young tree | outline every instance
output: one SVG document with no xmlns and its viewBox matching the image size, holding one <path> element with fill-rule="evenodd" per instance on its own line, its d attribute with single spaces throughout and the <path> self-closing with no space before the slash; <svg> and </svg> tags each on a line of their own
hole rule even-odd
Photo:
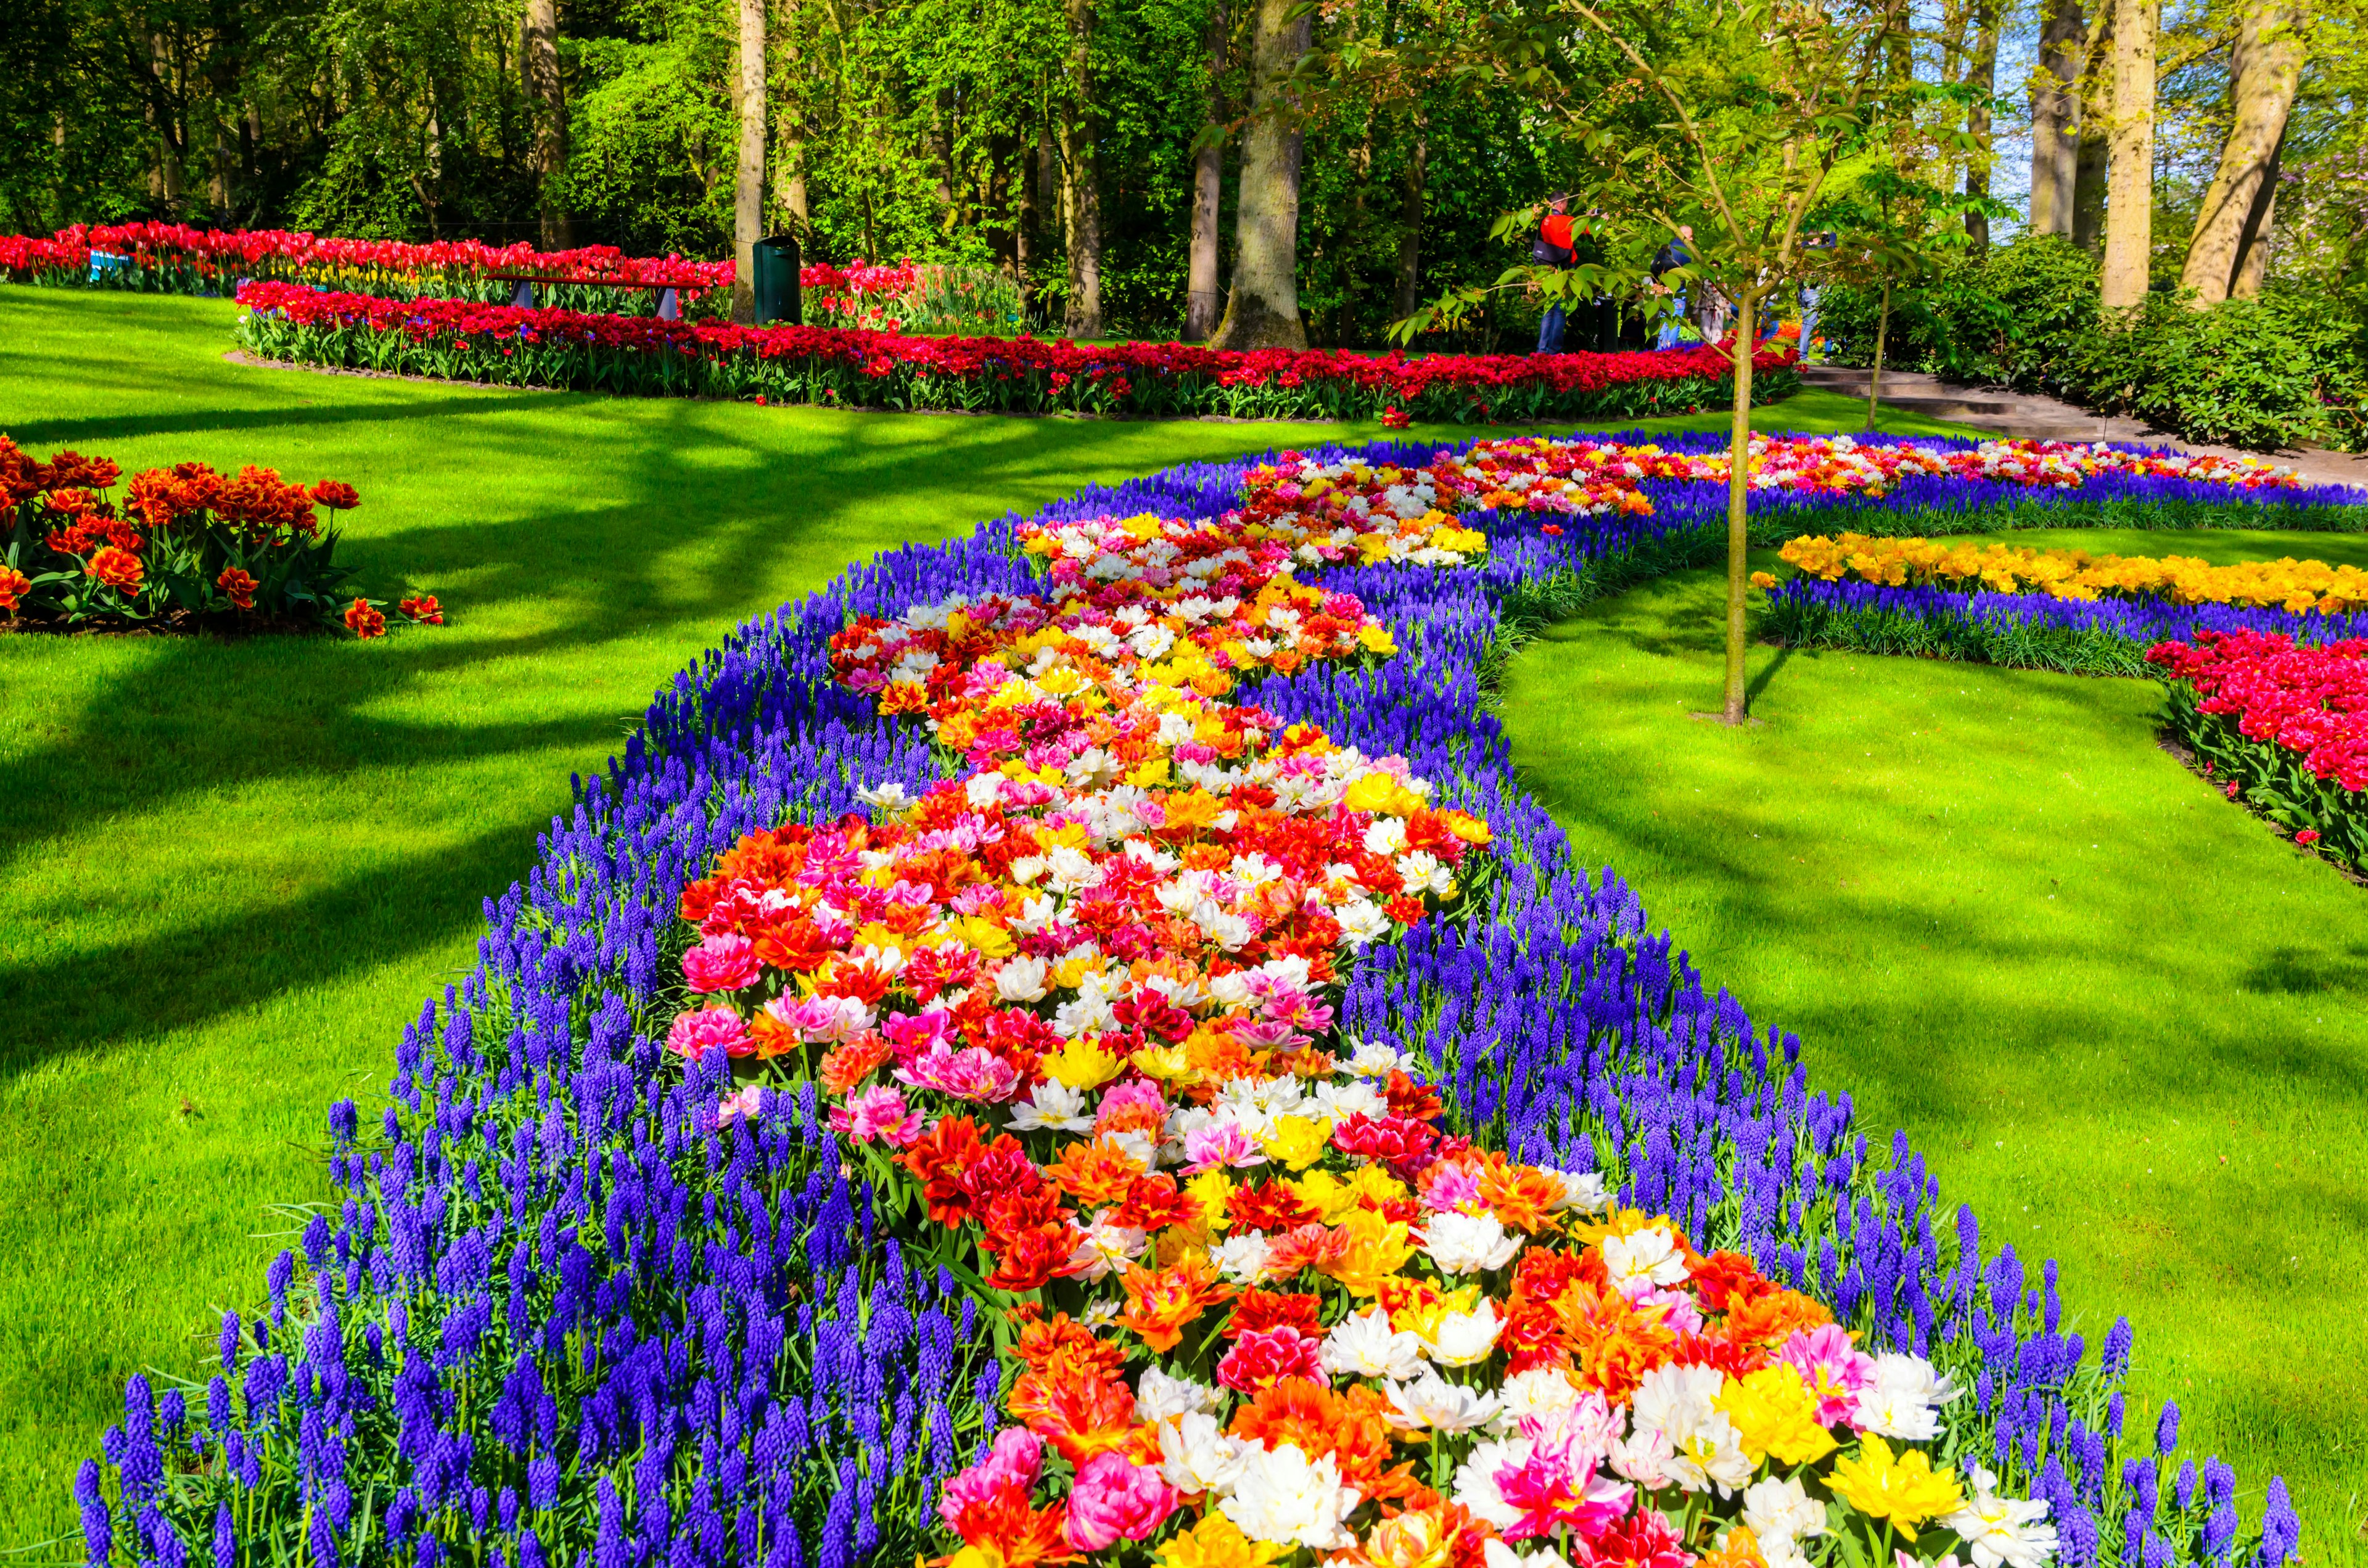
<svg viewBox="0 0 2368 1568">
<path fill-rule="evenodd" d="M 1454 290 L 1401 325 L 1401 335 L 1465 314 L 1493 290 L 1534 289 L 1551 301 L 1644 290 L 1652 253 L 1687 226 L 1695 233 L 1689 262 L 1664 278 L 1670 287 L 1712 287 L 1734 305 L 1725 670 L 1721 719 L 1732 725 L 1748 721 L 1745 665 L 1750 415 L 1756 330 L 1774 296 L 1826 271 L 1828 257 L 1808 222 L 1839 162 L 1867 146 L 1893 111 L 1883 94 L 1907 28 L 1907 0 L 1552 0 L 1520 7 L 1500 0 L 1463 71 L 1471 76 L 1520 87 L 1581 176 L 1576 208 L 1593 208 L 1605 261 L 1565 269 L 1514 266 L 1492 287 Z M 1499 221 L 1498 234 L 1526 241 L 1538 220 L 1534 207 Z"/>
<path fill-rule="evenodd" d="M 1102 331 L 1100 165 L 1091 53 L 1095 20 L 1094 0 L 1065 0 L 1070 42 L 1068 105 L 1061 121 L 1062 165 L 1064 169 L 1063 207 L 1068 261 L 1067 293 L 1064 330 L 1072 338 L 1098 337 Z"/>
<path fill-rule="evenodd" d="M 2044 0 L 2038 59 L 2030 82 L 2032 136 L 2029 225 L 2032 233 L 2072 233 L 2078 153 L 2081 132 L 2081 101 L 2078 86 L 2087 70 L 2088 40 L 2080 0 Z"/>
</svg>

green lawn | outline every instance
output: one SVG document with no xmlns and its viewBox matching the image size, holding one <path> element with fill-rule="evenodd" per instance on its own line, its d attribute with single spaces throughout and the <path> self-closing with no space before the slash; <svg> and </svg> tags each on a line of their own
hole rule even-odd
<svg viewBox="0 0 2368 1568">
<path fill-rule="evenodd" d="M 2368 892 L 2283 840 L 2157 748 L 2155 684 L 1761 647 L 1751 652 L 1756 727 L 1736 732 L 1689 716 L 1716 704 L 1723 576 L 1694 571 L 1633 591 L 1549 629 L 1511 664 L 1502 702 L 1525 780 L 1568 830 L 1583 863 L 1617 868 L 1713 983 L 1733 990 L 1757 1021 L 1799 1033 L 1812 1085 L 1850 1095 L 1872 1132 L 1904 1125 L 1931 1161 L 1945 1201 L 1971 1203 L 1990 1244 L 2063 1262 L 2063 1292 L 2092 1345 L 2119 1312 L 2137 1326 L 2138 1389 L 2183 1406 L 2182 1450 L 2234 1461 L 2250 1516 L 2271 1472 L 2287 1476 L 2314 1564 L 2359 1558 L 2368 1454 Z M 2229 559 L 2293 554 L 2368 562 L 2368 540 L 2319 534 L 2017 532 L 2012 542 Z"/>
<path fill-rule="evenodd" d="M 221 301 L 0 288 L 0 429 L 40 455 L 68 445 L 137 467 L 192 459 L 347 480 L 364 493 L 345 549 L 373 597 L 435 591 L 453 623 L 381 641 L 0 637 L 0 1111 L 12 1136 L 0 1152 L 0 1545 L 52 1541 L 74 1529 L 67 1486 L 134 1369 L 199 1370 L 222 1306 L 247 1302 L 292 1226 L 273 1206 L 316 1198 L 322 1111 L 335 1098 L 380 1095 L 402 1025 L 472 964 L 483 901 L 524 873 L 540 828 L 568 802 L 568 773 L 591 771 L 621 744 L 655 688 L 739 620 L 820 585 L 845 564 L 895 542 L 944 538 L 1007 510 L 1189 459 L 1383 434 L 1374 427 L 900 416 L 495 391 L 236 367 L 222 360 L 234 308 Z M 1811 393 L 1760 416 L 1766 426 L 1854 428 L 1849 401 Z"/>
</svg>

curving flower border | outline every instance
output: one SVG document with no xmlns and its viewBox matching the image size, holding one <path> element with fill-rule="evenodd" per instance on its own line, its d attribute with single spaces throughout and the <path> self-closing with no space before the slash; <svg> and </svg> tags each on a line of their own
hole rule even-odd
<svg viewBox="0 0 2368 1568">
<path fill-rule="evenodd" d="M 552 828 L 529 880 L 489 905 L 478 967 L 404 1031 L 390 1105 L 367 1129 L 350 1102 L 332 1109 L 334 1199 L 271 1268 L 264 1310 L 224 1321 L 222 1373 L 201 1390 L 129 1383 L 125 1416 L 77 1482 L 91 1560 L 438 1563 L 461 1550 L 518 1568 L 724 1561 L 837 1568 L 920 1545 L 937 1488 L 983 1445 L 1004 1387 L 992 1330 L 965 1291 L 896 1240 L 812 1096 L 769 1096 L 755 1116 L 717 1119 L 731 1080 L 710 1062 L 666 1073 L 682 886 L 746 833 L 793 816 L 835 821 L 883 782 L 919 795 L 940 773 L 928 746 L 833 679 L 830 642 L 855 616 L 892 619 L 948 596 L 1030 592 L 1008 520 L 947 545 L 894 551 L 743 631 L 659 694 L 642 730 Z M 1950 1211 L 1903 1134 L 1875 1160 L 1845 1100 L 1810 1090 L 1791 1041 L 1704 983 L 1616 876 L 1577 868 L 1558 827 L 1512 778 L 1501 728 L 1482 705 L 1482 671 L 1503 616 L 1554 592 L 1645 569 L 1712 532 L 1725 503 L 1692 481 L 1653 491 L 1656 512 L 1465 517 L 1490 542 L 1485 562 L 1417 573 L 1392 563 L 1335 567 L 1325 578 L 1393 628 L 1400 658 L 1268 677 L 1260 706 L 1438 782 L 1441 803 L 1488 822 L 1500 869 L 1464 921 L 1429 920 L 1355 969 L 1338 1012 L 1355 1038 L 1428 1047 L 1449 1128 L 1531 1163 L 1593 1171 L 1611 1193 L 1827 1300 L 1874 1347 L 1925 1353 L 1974 1399 L 1963 1451 L 2052 1508 L 2065 1563 L 2285 1561 L 2299 1532 L 2274 1479 L 2259 1542 L 2242 1542 L 2231 1471 L 2176 1460 L 2177 1412 L 2133 1425 L 2119 1389 L 2132 1350 L 2126 1324 L 2103 1335 L 2100 1358 L 2062 1318 L 2051 1264 L 2033 1275 L 2009 1247 L 1986 1255 L 1970 1211 Z M 1045 508 L 1047 524 L 1112 514 L 1211 517 L 1234 506 L 1249 464 L 1188 465 Z M 1888 504 L 1971 513 L 2020 493 L 1917 478 Z M 2124 498 L 2218 502 L 2160 481 L 2100 486 Z M 1376 444 L 1365 461 L 1415 465 L 1432 449 Z"/>
</svg>

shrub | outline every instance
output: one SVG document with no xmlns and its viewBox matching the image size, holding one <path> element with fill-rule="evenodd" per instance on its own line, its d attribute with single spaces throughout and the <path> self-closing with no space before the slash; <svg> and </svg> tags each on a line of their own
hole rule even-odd
<svg viewBox="0 0 2368 1568">
<path fill-rule="evenodd" d="M 2155 293 L 2125 322 L 2105 322 L 2099 317 L 2097 262 L 2061 235 L 2022 237 L 1980 262 L 1954 261 L 1932 285 L 1898 296 L 1885 360 L 1897 368 L 2055 395 L 2110 415 L 2129 415 L 2191 439 L 2270 450 L 2307 443 L 2360 449 L 2368 444 L 2368 330 L 2321 301 L 2274 290 L 2260 300 L 2231 300 L 2199 312 L 2166 293 Z M 1819 319 L 1838 363 L 1870 364 L 1879 295 L 1863 288 L 1839 286 L 1827 290 Z"/>
</svg>

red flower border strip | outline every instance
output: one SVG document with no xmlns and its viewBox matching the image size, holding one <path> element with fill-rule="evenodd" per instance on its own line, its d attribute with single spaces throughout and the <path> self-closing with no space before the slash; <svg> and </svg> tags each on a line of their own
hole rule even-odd
<svg viewBox="0 0 2368 1568">
<path fill-rule="evenodd" d="M 2229 798 L 2243 800 L 2295 834 L 2296 841 L 2358 871 L 2368 871 L 2368 639 L 2352 639 L 2318 647 L 2301 646 L 2283 634 L 2204 632 L 2192 643 L 2168 641 L 2148 651 L 2146 661 L 2161 669 L 2169 689 L 2165 722 Z"/>
</svg>

